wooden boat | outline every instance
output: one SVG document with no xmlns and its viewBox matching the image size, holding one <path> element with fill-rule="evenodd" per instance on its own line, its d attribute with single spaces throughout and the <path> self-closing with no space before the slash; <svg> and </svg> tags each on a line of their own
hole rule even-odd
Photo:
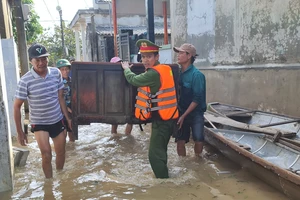
<svg viewBox="0 0 300 200">
<path fill-rule="evenodd" d="M 241 131 L 217 129 L 209 128 L 205 127 L 205 140 L 210 144 L 216 148 L 227 157 L 241 166 L 271 186 L 282 192 L 292 199 L 299 199 L 300 193 L 300 152 L 278 143 L 275 143 L 268 139 L 265 134 L 259 133 Z"/>
<path fill-rule="evenodd" d="M 210 110 L 221 115 L 235 120 L 241 122 L 248 124 L 255 125 L 261 128 L 267 127 L 278 130 L 292 133 L 296 133 L 297 136 L 296 139 L 300 140 L 300 120 L 299 118 L 267 112 L 249 109 L 232 105 L 224 104 L 216 102 L 208 104 L 208 110 Z"/>
</svg>

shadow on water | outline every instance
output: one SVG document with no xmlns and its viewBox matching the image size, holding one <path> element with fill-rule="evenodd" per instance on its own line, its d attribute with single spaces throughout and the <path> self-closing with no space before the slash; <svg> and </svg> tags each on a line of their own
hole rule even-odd
<svg viewBox="0 0 300 200">
<path fill-rule="evenodd" d="M 150 133 L 150 125 L 145 126 L 144 132 L 140 131 L 138 126 L 134 126 L 133 134 L 129 136 L 122 134 L 110 135 L 110 125 L 102 124 L 92 124 L 88 126 L 79 126 L 79 140 L 74 143 L 67 143 L 66 150 L 66 163 L 63 171 L 55 172 L 53 179 L 45 180 L 41 167 L 41 160 L 39 150 L 33 135 L 30 135 L 30 143 L 28 147 L 30 154 L 26 166 L 15 170 L 14 190 L 0 194 L 1 199 L 99 199 L 215 199 L 229 200 L 236 199 L 262 199 L 283 200 L 287 198 L 241 169 L 236 165 L 226 159 L 210 146 L 206 145 L 203 158 L 194 157 L 192 144 L 188 143 L 187 150 L 187 157 L 178 157 L 176 151 L 176 144 L 172 138 L 168 147 L 168 162 L 170 179 L 155 179 L 148 160 L 148 149 Z M 119 126 L 119 132 L 123 133 L 126 126 Z M 55 153 L 52 163 L 54 168 Z"/>
</svg>

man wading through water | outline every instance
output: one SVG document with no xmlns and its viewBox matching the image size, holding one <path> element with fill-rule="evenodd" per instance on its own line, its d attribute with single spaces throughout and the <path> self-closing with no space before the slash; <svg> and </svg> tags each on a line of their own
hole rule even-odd
<svg viewBox="0 0 300 200">
<path fill-rule="evenodd" d="M 179 84 L 180 88 L 179 109 L 180 113 L 180 117 L 177 123 L 179 126 L 179 133 L 176 138 L 177 146 L 177 152 L 179 156 L 186 156 L 185 143 L 189 142 L 190 134 L 190 129 L 192 129 L 192 134 L 194 142 L 194 152 L 196 156 L 200 156 L 202 152 L 203 148 L 204 136 L 204 113 L 206 110 L 206 82 L 205 77 L 193 64 L 197 55 L 195 47 L 191 44 L 186 43 L 178 47 L 173 48 L 177 54 L 178 63 L 181 67 L 180 80 Z"/>
<path fill-rule="evenodd" d="M 65 152 L 66 136 L 64 132 L 65 128 L 62 119 L 63 119 L 62 110 L 66 117 L 69 127 L 71 127 L 71 120 L 68 116 L 68 113 L 64 98 L 63 91 L 64 86 L 61 73 L 60 73 L 59 69 L 52 67 L 48 67 L 48 54 L 46 49 L 43 45 L 37 44 L 33 44 L 28 50 L 30 62 L 31 62 L 32 66 L 31 70 L 21 77 L 17 87 L 14 104 L 14 116 L 18 137 L 18 142 L 24 146 L 28 143 L 26 135 L 22 129 L 21 122 L 21 114 L 20 110 L 22 105 L 27 98 L 29 106 L 29 114 L 32 130 L 34 132 L 42 157 L 42 167 L 46 178 L 52 178 L 52 166 L 51 162 L 52 158 L 52 150 L 49 141 L 49 137 L 51 137 L 53 142 L 56 155 L 56 170 L 62 170 L 65 162 Z"/>
<path fill-rule="evenodd" d="M 177 103 L 175 86 L 171 67 L 167 65 L 163 65 L 158 63 L 159 57 L 159 47 L 148 40 L 142 39 L 137 41 L 137 45 L 140 50 L 142 62 L 146 69 L 144 73 L 137 75 L 130 70 L 131 65 L 127 62 L 122 62 L 122 66 L 124 70 L 124 74 L 128 82 L 134 86 L 139 87 L 138 90 L 135 113 L 135 117 L 142 121 L 149 119 L 152 119 L 152 131 L 151 135 L 148 155 L 151 166 L 156 178 L 169 178 L 167 163 L 167 146 L 173 131 L 175 121 L 174 120 L 178 118 Z"/>
</svg>

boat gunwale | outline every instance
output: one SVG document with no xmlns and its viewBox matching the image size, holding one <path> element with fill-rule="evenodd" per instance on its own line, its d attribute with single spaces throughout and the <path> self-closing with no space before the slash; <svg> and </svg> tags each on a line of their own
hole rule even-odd
<svg viewBox="0 0 300 200">
<path fill-rule="evenodd" d="M 253 112 L 253 113 L 258 112 L 264 113 L 266 114 L 279 116 L 288 118 L 297 120 L 298 118 L 300 121 L 300 118 L 295 116 L 288 115 L 276 113 L 254 109 L 243 107 L 232 105 L 224 103 L 218 102 L 210 102 L 212 103 L 208 103 L 208 106 L 211 110 L 212 108 L 212 111 L 217 113 L 225 117 L 228 117 L 222 113 L 221 113 L 214 108 L 213 109 L 213 105 L 223 105 L 231 107 L 234 107 L 240 109 L 249 110 Z M 300 125 L 300 122 L 298 122 L 299 123 Z"/>
<path fill-rule="evenodd" d="M 235 142 L 231 141 L 225 137 L 220 134 L 215 133 L 213 130 L 205 126 L 204 128 L 217 139 L 227 146 L 228 146 L 233 150 L 247 158 L 266 169 L 271 171 L 276 174 L 280 177 L 284 179 L 300 186 L 300 175 L 294 173 L 288 170 L 275 165 L 256 155 L 238 146 L 238 143 L 233 143 Z"/>
</svg>

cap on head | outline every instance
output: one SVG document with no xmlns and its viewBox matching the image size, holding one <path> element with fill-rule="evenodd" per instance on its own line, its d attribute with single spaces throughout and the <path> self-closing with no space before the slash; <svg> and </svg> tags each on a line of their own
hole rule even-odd
<svg viewBox="0 0 300 200">
<path fill-rule="evenodd" d="M 190 55 L 194 57 L 198 56 L 197 52 L 196 54 L 196 49 L 194 45 L 187 43 L 182 44 L 180 47 L 174 47 L 173 50 L 178 53 L 179 52 L 186 52 L 190 54 Z"/>
<path fill-rule="evenodd" d="M 69 61 L 65 59 L 61 59 L 57 61 L 56 66 L 57 68 L 61 68 L 67 66 L 71 67 L 71 65 Z"/>
<path fill-rule="evenodd" d="M 113 63 L 117 63 L 122 61 L 122 59 L 118 57 L 115 57 L 111 58 L 110 62 Z"/>
<path fill-rule="evenodd" d="M 43 45 L 37 43 L 33 44 L 33 45 L 29 47 L 28 51 L 29 57 L 30 60 L 34 58 L 46 57 L 50 55 L 47 51 L 47 50 Z"/>
<path fill-rule="evenodd" d="M 150 53 L 159 52 L 159 49 L 160 47 L 156 45 L 152 42 L 146 39 L 141 39 L 136 42 L 136 46 L 140 48 L 139 49 L 140 53 Z"/>
</svg>

